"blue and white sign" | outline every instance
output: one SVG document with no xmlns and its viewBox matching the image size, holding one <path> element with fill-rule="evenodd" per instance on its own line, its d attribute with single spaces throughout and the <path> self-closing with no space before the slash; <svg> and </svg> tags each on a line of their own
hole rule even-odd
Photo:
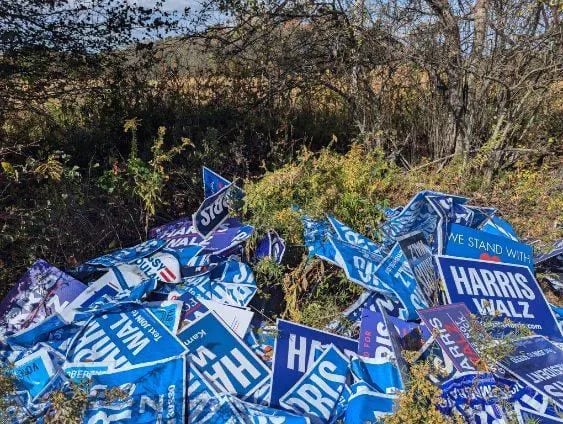
<svg viewBox="0 0 563 424">
<path fill-rule="evenodd" d="M 380 393 L 373 391 L 370 387 L 363 383 L 357 383 L 352 386 L 352 393 L 349 398 L 344 421 L 347 424 L 355 424 L 380 423 L 382 418 L 393 413 L 396 396 Z"/>
<path fill-rule="evenodd" d="M 140 258 L 154 254 L 159 250 L 164 247 L 165 242 L 161 240 L 149 240 L 147 241 L 132 247 L 121 249 L 107 254 L 103 256 L 86 261 L 86 264 L 109 268 L 110 267 L 132 262 Z"/>
<path fill-rule="evenodd" d="M 257 404 L 242 401 L 234 397 L 230 396 L 230 402 L 233 408 L 236 412 L 235 416 L 225 417 L 220 417 L 224 420 L 215 420 L 216 423 L 233 422 L 235 417 L 240 420 L 235 422 L 244 422 L 250 424 L 311 424 L 311 420 L 307 417 L 287 412 L 282 410 L 271 408 Z"/>
<path fill-rule="evenodd" d="M 334 230 L 337 237 L 341 240 L 358 247 L 358 248 L 367 250 L 371 253 L 375 253 L 379 252 L 380 248 L 378 244 L 347 226 L 341 222 L 331 215 L 328 215 L 328 219 Z"/>
<path fill-rule="evenodd" d="M 380 308 L 384 308 L 391 317 L 406 316 L 406 311 L 398 301 L 385 296 L 376 292 L 372 292 L 365 290 L 358 298 L 355 302 L 342 312 L 342 316 L 330 322 L 327 326 L 328 330 L 336 332 L 347 335 L 360 325 L 362 318 L 364 309 L 368 309 L 371 311 L 380 311 Z M 351 329 L 350 322 L 354 324 Z"/>
<path fill-rule="evenodd" d="M 398 332 L 394 325 L 391 322 L 388 315 L 386 314 L 385 310 L 381 310 L 382 313 L 387 331 L 388 331 L 389 337 L 394 355 L 393 361 L 396 365 L 398 369 L 401 380 L 402 386 L 404 387 L 408 384 L 410 376 L 408 364 L 404 358 L 402 352 L 402 347 L 400 337 Z"/>
<path fill-rule="evenodd" d="M 555 317 L 544 296 L 543 292 L 528 267 L 519 265 L 515 265 L 445 256 L 438 256 L 437 259 L 440 272 L 444 282 L 449 303 L 465 303 L 471 312 L 478 315 L 496 317 L 500 327 L 505 318 L 509 318 L 513 323 L 525 325 L 536 333 L 550 337 L 561 338 L 561 333 Z"/>
<path fill-rule="evenodd" d="M 398 243 L 396 243 L 377 268 L 375 272 L 378 278 L 384 282 L 385 286 L 391 288 L 396 296 L 406 309 L 405 316 L 401 316 L 402 319 L 409 320 L 418 319 L 416 309 L 423 309 L 428 307 L 428 303 L 412 272 L 407 260 Z"/>
<path fill-rule="evenodd" d="M 496 215 L 492 215 L 481 227 L 481 230 L 487 232 L 491 234 L 498 235 L 509 239 L 515 241 L 519 241 L 515 231 L 511 225 L 505 220 Z"/>
<path fill-rule="evenodd" d="M 406 235 L 398 239 L 398 243 L 407 261 L 416 280 L 421 288 L 426 300 L 431 304 L 436 304 L 438 295 L 438 278 L 433 259 L 432 251 L 421 231 L 417 231 Z"/>
<path fill-rule="evenodd" d="M 445 251 L 446 255 L 506 263 L 524 265 L 528 266 L 533 271 L 534 267 L 532 246 L 521 242 L 514 241 L 508 238 L 492 234 L 461 225 L 457 224 L 452 224 Z"/>
<path fill-rule="evenodd" d="M 231 201 L 231 193 L 234 186 L 231 183 L 212 195 L 204 199 L 197 211 L 193 215 L 193 221 L 195 230 L 204 238 L 206 238 L 211 234 L 228 218 Z"/>
<path fill-rule="evenodd" d="M 360 357 L 354 357 L 351 361 L 350 368 L 355 381 L 360 381 L 366 384 L 373 390 L 383 393 L 392 394 L 404 388 L 399 370 L 394 361 L 392 362 L 390 357 L 385 358 L 383 357 L 374 358 Z"/>
<path fill-rule="evenodd" d="M 388 286 L 375 273 L 377 267 L 383 258 L 378 254 L 373 254 L 366 250 L 357 247 L 353 245 L 338 239 L 331 238 L 330 241 L 336 253 L 335 258 L 336 263 L 344 270 L 348 279 L 356 283 L 369 290 L 376 291 L 383 293 L 392 294 L 392 289 Z"/>
<path fill-rule="evenodd" d="M 168 301 L 156 302 L 151 302 L 145 303 L 146 307 L 150 308 L 153 315 L 165 325 L 172 334 L 176 334 L 179 327 L 181 315 L 182 315 L 183 302 L 175 300 L 166 300 Z"/>
<path fill-rule="evenodd" d="M 269 379 L 270 373 L 268 368 L 240 338 L 217 317 L 210 311 L 192 323 L 177 335 L 188 348 L 191 365 L 199 370 L 204 377 L 213 385 L 218 392 L 237 394 L 243 397 L 249 397 Z"/>
<path fill-rule="evenodd" d="M 112 363 L 84 362 L 78 363 L 66 363 L 61 367 L 69 379 L 75 383 L 79 383 L 90 380 L 93 375 L 97 375 L 106 373 L 114 367 Z"/>
<path fill-rule="evenodd" d="M 177 249 L 190 246 L 203 248 L 203 253 L 213 253 L 218 254 L 222 252 L 228 253 L 250 237 L 255 229 L 249 225 L 243 225 L 238 218 L 232 217 L 226 219 L 208 238 L 204 238 L 197 232 L 192 224 L 191 216 L 188 218 L 182 218 L 176 221 L 157 227 L 151 229 L 149 233 L 150 237 L 157 238 L 165 241 L 167 249 Z"/>
<path fill-rule="evenodd" d="M 518 340 L 515 344 L 515 348 L 514 352 L 503 359 L 497 364 L 518 378 L 524 383 L 549 397 L 559 408 L 563 408 L 563 351 L 553 343 L 541 336 L 532 336 Z"/>
<path fill-rule="evenodd" d="M 394 354 L 390 337 L 383 314 L 366 308 L 363 312 L 361 322 L 358 344 L 358 354 L 364 357 L 381 359 L 381 360 L 393 358 Z M 421 334 L 421 339 L 428 340 L 431 335 L 427 328 L 414 323 L 404 321 L 395 317 L 388 316 L 388 319 L 398 332 L 402 338 L 414 330 L 419 329 Z"/>
<path fill-rule="evenodd" d="M 271 406 L 279 406 L 279 400 L 310 369 L 323 351 L 331 344 L 335 346 L 348 357 L 354 356 L 357 349 L 357 340 L 346 338 L 298 324 L 283 320 L 277 320 L 277 327 L 278 331 L 274 346 L 274 358 L 272 366 L 272 386 L 270 398 Z"/>
<path fill-rule="evenodd" d="M 139 305 L 125 306 L 104 314 L 93 317 L 74 338 L 67 354 L 67 361 L 72 362 L 81 362 L 85 361 L 98 362 L 112 362 L 115 369 L 177 356 L 185 353 L 186 349 L 180 340 L 146 308 Z"/>
<path fill-rule="evenodd" d="M 321 419 L 324 423 L 329 420 L 339 398 L 345 383 L 349 360 L 346 356 L 341 353 L 334 345 L 329 345 L 313 365 L 285 395 L 281 397 L 279 403 L 284 408 L 302 414 Z"/>
<path fill-rule="evenodd" d="M 189 404 L 188 407 L 188 422 L 192 423 L 203 422 L 202 418 L 209 412 L 208 409 L 211 399 L 217 398 L 218 394 L 216 390 L 194 366 L 189 366 L 188 394 L 187 392 Z"/>
<path fill-rule="evenodd" d="M 231 182 L 214 171 L 204 166 L 202 169 L 202 174 L 204 193 L 204 198 L 207 198 L 218 192 L 223 188 L 231 184 Z"/>
<path fill-rule="evenodd" d="M 266 258 L 269 258 L 278 263 L 282 262 L 286 247 L 284 240 L 280 237 L 276 231 L 271 230 L 267 232 L 263 238 L 258 242 L 256 249 L 255 255 L 258 260 Z"/>
<path fill-rule="evenodd" d="M 200 278 L 192 280 L 194 281 L 184 289 L 198 299 L 213 301 L 229 305 L 241 307 L 246 307 L 257 291 L 257 287 L 255 283 L 248 284 L 224 282 L 219 280 L 211 280 L 208 278 Z"/>
<path fill-rule="evenodd" d="M 65 307 L 59 314 L 69 321 L 72 321 L 76 312 L 76 309 L 90 307 L 95 303 L 100 301 L 104 301 L 108 302 L 115 298 L 123 289 L 122 287 L 116 278 L 111 278 L 116 275 L 111 271 L 108 271 L 107 273 L 87 287 L 87 288 Z"/>
<path fill-rule="evenodd" d="M 21 390 L 27 390 L 32 398 L 35 398 L 41 394 L 51 379 L 55 374 L 55 369 L 52 361 L 46 349 L 41 349 L 30 355 L 26 356 L 15 363 L 11 371 L 15 378 L 16 386 Z"/>
<path fill-rule="evenodd" d="M 115 422 L 126 424 L 150 424 L 160 422 L 171 424 L 183 424 L 185 420 L 187 365 L 185 355 L 156 363 L 139 365 L 125 368 L 117 372 L 113 371 L 101 374 L 92 375 L 90 395 L 94 395 L 82 421 L 89 424 Z M 126 399 L 109 402 L 104 399 L 106 390 L 119 388 L 127 394 Z"/>
</svg>

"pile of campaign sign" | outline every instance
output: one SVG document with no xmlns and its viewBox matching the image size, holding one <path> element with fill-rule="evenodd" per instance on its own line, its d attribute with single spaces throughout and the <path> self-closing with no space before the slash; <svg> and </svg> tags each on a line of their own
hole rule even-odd
<svg viewBox="0 0 563 424">
<path fill-rule="evenodd" d="M 441 371 L 426 377 L 441 390 L 441 402 L 434 406 L 442 415 L 458 415 L 472 423 L 505 423 L 517 416 L 518 421 L 563 422 L 558 413 L 563 406 L 563 365 L 561 309 L 548 303 L 535 277 L 536 268 L 553 272 L 549 284 L 557 292 L 563 272 L 560 244 L 552 252 L 534 257 L 532 247 L 518 239 L 513 229 L 494 209 L 468 205 L 466 198 L 428 191 L 419 192 L 405 207 L 385 210 L 387 218 L 373 238 L 358 233 L 331 215 L 322 221 L 303 216 L 305 244 L 310 254 L 343 269 L 347 278 L 363 288 L 360 297 L 322 330 L 283 320 L 271 321 L 248 305 L 258 292 L 252 265 L 265 258 L 282 263 L 286 246 L 282 237 L 271 229 L 258 242 L 250 259 L 244 245 L 255 231 L 230 212 L 245 194 L 237 185 L 204 167 L 203 174 L 205 200 L 193 215 L 152 229 L 146 242 L 106 254 L 65 272 L 41 259 L 34 263 L 0 304 L 0 355 L 3 372 L 15 382 L 15 392 L 0 395 L 6 398 L 1 416 L 8 422 L 46 422 L 53 413 L 53 392 L 71 396 L 77 385 L 87 389 L 85 410 L 81 412 L 83 423 L 337 423 L 374 423 L 393 413 L 398 396 L 409 387 L 411 361 L 429 361 Z M 516 340 L 511 352 L 484 368 L 476 336 L 482 327 L 479 320 L 488 322 L 488 337 L 500 339 L 524 325 L 530 334 Z M 409 363 L 403 352 L 412 351 Z"/>
</svg>

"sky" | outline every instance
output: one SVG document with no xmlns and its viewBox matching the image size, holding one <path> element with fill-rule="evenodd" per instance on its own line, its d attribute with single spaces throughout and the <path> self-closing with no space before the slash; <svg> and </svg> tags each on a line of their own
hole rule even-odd
<svg viewBox="0 0 563 424">
<path fill-rule="evenodd" d="M 177 29 L 169 30 L 167 32 L 157 34 L 161 37 L 173 36 L 179 34 L 184 34 L 196 30 L 201 30 L 205 28 L 209 25 L 215 24 L 219 22 L 218 15 L 212 14 L 207 16 L 202 20 L 202 16 L 198 14 L 202 9 L 202 3 L 207 0 L 162 0 L 163 4 L 161 7 L 162 11 L 175 12 L 179 18 L 179 26 Z M 149 8 L 154 7 L 158 0 L 126 0 L 130 3 Z M 187 18 L 182 18 L 185 8 L 190 8 L 189 14 Z"/>
<path fill-rule="evenodd" d="M 183 12 L 184 8 L 189 7 L 193 9 L 198 9 L 200 4 L 200 0 L 165 0 L 164 2 L 163 9 L 169 11 L 178 11 Z M 157 0 L 136 0 L 136 3 L 140 6 L 149 7 L 153 7 Z"/>
</svg>

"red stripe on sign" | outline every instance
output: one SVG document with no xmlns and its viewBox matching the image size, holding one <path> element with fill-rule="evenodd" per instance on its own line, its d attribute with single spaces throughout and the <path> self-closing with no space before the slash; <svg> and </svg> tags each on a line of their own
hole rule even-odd
<svg viewBox="0 0 563 424">
<path fill-rule="evenodd" d="M 168 271 L 172 277 L 172 279 L 173 281 L 177 279 L 177 277 L 170 268 Z"/>
<path fill-rule="evenodd" d="M 165 272 L 166 269 L 165 269 L 161 271 L 159 275 L 161 275 L 160 276 L 164 282 L 169 282 L 171 281 L 170 278 Z"/>
<path fill-rule="evenodd" d="M 162 271 L 165 272 L 169 276 L 170 280 L 170 281 L 174 281 L 176 278 L 175 274 L 168 268 L 166 268 Z"/>
</svg>

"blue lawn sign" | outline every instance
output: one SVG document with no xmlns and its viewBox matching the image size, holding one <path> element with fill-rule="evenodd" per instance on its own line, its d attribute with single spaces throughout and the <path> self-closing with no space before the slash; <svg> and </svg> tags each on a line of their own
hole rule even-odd
<svg viewBox="0 0 563 424">
<path fill-rule="evenodd" d="M 86 264 L 107 268 L 118 265 L 132 262 L 136 260 L 153 254 L 165 246 L 165 242 L 162 240 L 148 240 L 135 246 L 114 251 L 100 257 L 88 260 Z"/>
<path fill-rule="evenodd" d="M 402 349 L 400 337 L 398 332 L 394 325 L 391 323 L 390 318 L 383 308 L 381 311 L 384 320 L 385 326 L 388 332 L 394 357 L 392 361 L 396 364 L 399 371 L 399 374 L 404 388 L 409 381 L 409 369 L 408 364 L 404 358 L 402 354 Z"/>
<path fill-rule="evenodd" d="M 342 316 L 347 320 L 355 324 L 352 328 L 345 325 L 341 317 L 337 318 L 329 323 L 326 328 L 331 331 L 338 332 L 343 335 L 347 335 L 360 325 L 363 318 L 363 312 L 365 308 L 371 311 L 378 311 L 382 308 L 385 308 L 389 315 L 395 317 L 405 315 L 406 311 L 398 301 L 385 296 L 379 293 L 365 290 L 358 298 L 355 302 L 342 312 Z"/>
<path fill-rule="evenodd" d="M 272 385 L 270 399 L 270 405 L 278 408 L 280 399 L 313 365 L 325 348 L 332 344 L 347 356 L 353 356 L 357 349 L 357 341 L 287 321 L 283 320 L 277 320 L 277 335 L 274 345 L 274 358 L 272 366 Z"/>
<path fill-rule="evenodd" d="M 437 304 L 438 288 L 438 278 L 433 259 L 432 251 L 423 233 L 418 231 L 405 235 L 398 239 L 398 243 L 409 265 L 416 280 L 421 288 L 426 300 L 432 305 Z"/>
<path fill-rule="evenodd" d="M 189 369 L 188 390 L 187 394 L 189 403 L 188 408 L 188 422 L 195 423 L 202 421 L 201 418 L 209 412 L 207 410 L 210 403 L 210 399 L 216 398 L 219 394 L 215 389 L 194 366 L 190 366 Z"/>
<path fill-rule="evenodd" d="M 496 215 L 494 215 L 486 221 L 481 227 L 481 230 L 489 233 L 501 236 L 514 241 L 518 241 L 519 240 L 512 226 L 505 220 Z"/>
<path fill-rule="evenodd" d="M 255 255 L 258 260 L 268 258 L 278 263 L 282 262 L 286 247 L 284 240 L 280 237 L 276 231 L 272 230 L 266 233 L 263 238 L 259 241 L 255 251 Z"/>
<path fill-rule="evenodd" d="M 305 246 L 307 246 L 309 253 L 309 257 L 316 256 L 326 261 L 336 265 L 336 252 L 330 241 L 333 235 L 328 223 L 326 221 L 314 220 L 304 215 L 301 220 L 304 228 L 304 234 L 303 232 Z"/>
<path fill-rule="evenodd" d="M 149 233 L 149 237 L 160 239 L 165 241 L 167 249 L 176 249 L 191 246 L 202 248 L 204 253 L 211 253 L 218 254 L 224 252 L 228 253 L 250 237 L 254 230 L 252 226 L 243 224 L 238 218 L 232 217 L 228 218 L 206 239 L 202 238 L 195 230 L 190 217 L 185 217 L 170 223 L 160 226 L 152 228 Z"/>
<path fill-rule="evenodd" d="M 242 397 L 248 397 L 268 381 L 270 372 L 268 368 L 242 340 L 213 313 L 210 311 L 194 321 L 184 330 L 179 333 L 178 337 L 184 342 L 188 349 L 191 366 L 195 367 L 215 388 L 219 392 L 237 394 Z"/>
<path fill-rule="evenodd" d="M 538 334 L 560 339 L 562 334 L 558 326 L 557 321 L 542 291 L 529 268 L 525 266 L 508 264 L 446 256 L 438 256 L 437 261 L 442 278 L 444 282 L 449 303 L 465 303 L 471 312 L 478 315 L 495 317 L 499 324 L 499 330 L 508 331 L 502 323 L 508 317 L 513 323 L 525 325 Z"/>
<path fill-rule="evenodd" d="M 76 383 L 80 383 L 91 379 L 91 376 L 105 373 L 113 368 L 113 364 L 108 362 L 109 363 L 87 362 L 81 362 L 79 363 L 65 363 L 62 368 L 65 373 L 70 380 Z"/>
<path fill-rule="evenodd" d="M 394 292 L 375 273 L 377 267 L 383 258 L 380 254 L 368 252 L 369 251 L 335 238 L 331 238 L 330 241 L 335 251 L 335 260 L 338 266 L 342 267 L 346 274 L 347 278 L 356 283 L 369 290 L 390 294 Z"/>
<path fill-rule="evenodd" d="M 212 301 L 240 307 L 246 307 L 257 291 L 257 287 L 254 280 L 239 283 L 231 282 L 226 282 L 219 280 L 212 280 L 208 278 L 195 278 L 192 284 L 186 286 L 185 291 L 190 293 L 193 296 L 199 299 Z"/>
<path fill-rule="evenodd" d="M 147 302 L 146 306 L 151 308 L 151 311 L 158 320 L 168 328 L 171 333 L 176 334 L 179 327 L 183 305 L 181 301 L 167 300 L 168 301 L 156 302 Z"/>
<path fill-rule="evenodd" d="M 89 307 L 99 301 L 109 301 L 117 296 L 123 289 L 117 279 L 111 278 L 112 272 L 109 272 L 91 284 L 68 305 L 61 311 L 61 315 L 69 321 L 73 319 L 76 309 Z"/>
<path fill-rule="evenodd" d="M 461 225 L 457 224 L 452 224 L 445 251 L 446 255 L 453 256 L 514 264 L 525 265 L 529 267 L 533 273 L 534 268 L 533 255 L 533 249 L 530 245 L 501 236 L 492 234 Z"/>
<path fill-rule="evenodd" d="M 558 408 L 563 408 L 563 351 L 553 343 L 541 336 L 532 336 L 521 339 L 515 342 L 515 349 L 513 353 L 501 360 L 498 364 L 503 368 L 519 379 L 525 384 L 530 386 L 549 397 Z"/>
<path fill-rule="evenodd" d="M 185 353 L 186 349 L 180 340 L 166 328 L 167 327 L 153 315 L 148 308 L 138 305 L 125 304 L 105 313 L 101 313 L 93 317 L 74 338 L 67 353 L 67 361 L 72 362 L 81 362 L 85 361 L 98 362 L 113 362 L 115 369 L 177 356 Z"/>
<path fill-rule="evenodd" d="M 238 422 L 242 422 L 252 424 L 310 424 L 311 420 L 308 418 L 281 410 L 268 407 L 253 403 L 246 402 L 234 397 L 230 396 L 229 400 L 236 413 L 234 414 L 239 420 Z M 229 423 L 233 422 L 233 416 L 229 416 Z M 219 421 L 218 419 L 217 423 L 226 421 L 227 420 Z"/>
<path fill-rule="evenodd" d="M 407 320 L 419 319 L 416 310 L 428 307 L 428 303 L 414 276 L 405 256 L 402 251 L 399 244 L 397 242 L 388 254 L 379 265 L 375 271 L 377 277 L 384 282 L 384 285 L 391 288 L 396 296 L 404 306 L 406 310 L 404 314 L 401 318 Z"/>
<path fill-rule="evenodd" d="M 351 244 L 359 248 L 364 249 L 372 253 L 376 253 L 381 248 L 378 244 L 347 226 L 341 222 L 331 215 L 328 215 L 328 220 L 332 226 L 334 230 L 337 237 L 341 240 Z"/>
<path fill-rule="evenodd" d="M 204 166 L 202 169 L 202 173 L 204 193 L 204 198 L 208 198 L 219 191 L 223 188 L 231 184 L 231 181 L 228 180 L 212 170 Z"/>
<path fill-rule="evenodd" d="M 367 308 L 363 310 L 361 321 L 358 345 L 358 354 L 364 357 L 384 359 L 393 357 L 393 352 L 392 345 L 388 330 L 382 313 L 371 310 Z M 429 339 L 431 335 L 427 329 L 415 323 L 407 322 L 392 316 L 388 316 L 388 319 L 398 331 L 400 336 L 404 337 L 412 331 L 418 329 L 421 331 L 421 338 L 425 340 Z"/>
<path fill-rule="evenodd" d="M 353 381 L 360 381 L 366 384 L 373 390 L 383 393 L 394 393 L 404 389 L 401 376 L 399 370 L 394 361 L 394 357 L 382 358 L 369 358 L 357 356 L 351 359 L 350 366 L 350 370 L 353 377 Z"/>
<path fill-rule="evenodd" d="M 380 422 L 380 418 L 393 413 L 396 396 L 375 392 L 368 385 L 361 383 L 357 383 L 352 386 L 352 393 L 349 398 L 344 421 L 347 424 L 357 424 L 376 423 Z"/>
<path fill-rule="evenodd" d="M 40 395 L 51 379 L 55 374 L 55 369 L 52 361 L 46 349 L 41 349 L 29 355 L 16 362 L 10 371 L 15 377 L 16 386 L 21 390 L 28 390 L 32 399 Z"/>
<path fill-rule="evenodd" d="M 112 371 L 102 374 L 92 375 L 92 392 L 94 396 L 85 414 L 83 422 L 87 423 L 110 422 L 118 422 L 124 424 L 145 424 L 160 422 L 165 422 L 169 424 L 184 423 L 185 419 L 187 365 L 185 355 L 164 361 L 124 368 L 118 372 Z M 104 400 L 105 390 L 119 387 L 128 394 L 125 399 L 109 402 Z"/>
<path fill-rule="evenodd" d="M 479 356 L 468 339 L 469 323 L 470 312 L 464 304 L 451 304 L 438 307 L 418 311 L 419 316 L 429 329 L 438 332 L 436 339 L 445 353 L 449 356 L 457 370 L 461 372 L 476 371 L 479 360 Z"/>
<path fill-rule="evenodd" d="M 329 420 L 338 400 L 345 383 L 349 363 L 349 359 L 337 349 L 334 345 L 329 345 L 313 365 L 289 391 L 285 395 L 280 398 L 280 405 L 286 409 L 302 414 L 321 419 L 324 423 Z"/>
<path fill-rule="evenodd" d="M 235 185 L 231 184 L 224 187 L 220 190 L 209 197 L 205 198 L 197 210 L 193 215 L 193 224 L 195 229 L 203 238 L 207 238 L 214 231 L 228 218 L 231 201 L 231 193 L 234 186 Z"/>
</svg>

